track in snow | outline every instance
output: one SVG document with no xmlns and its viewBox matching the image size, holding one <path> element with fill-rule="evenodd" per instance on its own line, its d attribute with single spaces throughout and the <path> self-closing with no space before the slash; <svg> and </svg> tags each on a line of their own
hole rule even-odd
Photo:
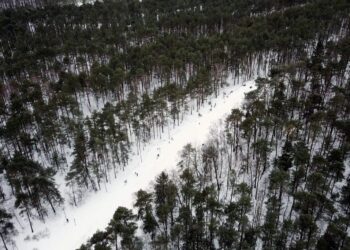
<svg viewBox="0 0 350 250">
<path fill-rule="evenodd" d="M 222 89 L 220 96 L 211 100 L 212 106 L 206 104 L 200 109 L 201 117 L 195 112 L 193 115 L 185 117 L 184 121 L 178 126 L 170 130 L 169 137 L 164 134 L 162 139 L 151 140 L 142 153 L 142 162 L 140 156 L 132 156 L 124 172 L 119 172 L 116 180 L 114 179 L 111 184 L 107 184 L 107 191 L 103 190 L 99 191 L 88 196 L 81 206 L 77 207 L 66 207 L 65 212 L 69 221 L 67 224 L 65 216 L 62 212 L 54 217 L 48 219 L 46 223 L 35 222 L 34 227 L 35 233 L 42 239 L 36 240 L 25 240 L 26 236 L 31 235 L 27 225 L 25 230 L 19 233 L 15 239 L 17 247 L 13 249 L 28 250 L 36 249 L 41 250 L 72 250 L 78 248 L 99 229 L 103 230 L 108 224 L 118 206 L 132 207 L 135 198 L 134 193 L 141 189 L 146 189 L 159 173 L 164 170 L 170 170 L 175 168 L 178 161 L 178 154 L 187 143 L 191 143 L 195 146 L 200 145 L 206 140 L 212 124 L 222 118 L 230 112 L 232 108 L 239 108 L 244 100 L 244 94 L 254 89 L 255 85 L 254 81 L 249 81 L 242 85 L 229 86 Z M 123 182 L 127 179 L 127 183 Z M 137 172 L 138 176 L 134 173 Z"/>
</svg>

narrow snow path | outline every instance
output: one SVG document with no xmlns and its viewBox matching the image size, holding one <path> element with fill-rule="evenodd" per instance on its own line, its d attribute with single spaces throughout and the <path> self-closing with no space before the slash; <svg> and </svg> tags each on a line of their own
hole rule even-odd
<svg viewBox="0 0 350 250">
<path fill-rule="evenodd" d="M 201 117 L 196 113 L 190 116 L 185 117 L 184 121 L 177 127 L 170 129 L 169 137 L 165 134 L 163 139 L 159 139 L 153 140 L 147 145 L 142 153 L 142 162 L 140 156 L 136 155 L 132 157 L 124 172 L 119 172 L 117 179 L 107 186 L 107 191 L 103 190 L 89 195 L 85 201 L 78 207 L 72 207 L 66 208 L 65 212 L 69 221 L 68 223 L 62 210 L 57 216 L 51 218 L 44 224 L 40 222 L 36 222 L 34 226 L 35 232 L 39 240 L 25 239 L 27 235 L 31 235 L 26 225 L 26 229 L 15 238 L 17 249 L 24 250 L 30 250 L 34 249 L 43 250 L 72 250 L 77 248 L 96 232 L 97 229 L 104 229 L 118 206 L 123 206 L 131 208 L 135 198 L 134 193 L 140 189 L 146 189 L 154 179 L 161 171 L 174 169 L 178 160 L 179 151 L 188 143 L 199 145 L 205 141 L 213 123 L 224 117 L 230 112 L 232 108 L 239 108 L 244 98 L 244 93 L 248 92 L 254 89 L 255 85 L 254 81 L 249 81 L 242 85 L 229 86 L 222 89 L 220 96 L 211 100 L 212 105 L 206 104 L 200 109 Z M 134 173 L 137 172 L 138 176 Z"/>
</svg>

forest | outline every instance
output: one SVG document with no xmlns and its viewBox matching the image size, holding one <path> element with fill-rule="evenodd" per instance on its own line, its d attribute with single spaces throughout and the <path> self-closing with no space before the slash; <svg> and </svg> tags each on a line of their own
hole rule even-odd
<svg viewBox="0 0 350 250">
<path fill-rule="evenodd" d="M 349 249 L 350 201 L 349 165 L 350 127 L 350 87 L 346 71 L 340 66 L 340 60 L 332 60 L 330 55 L 339 55 L 338 48 L 318 44 L 312 56 L 305 62 L 293 65 L 289 64 L 272 68 L 268 78 L 257 78 L 258 89 L 247 94 L 242 109 L 233 109 L 222 127 L 212 131 L 206 143 L 199 148 L 194 148 L 190 143 L 184 147 L 175 172 L 169 173 L 163 172 L 157 177 L 149 190 L 138 190 L 133 210 L 123 207 L 118 208 L 105 231 L 97 231 L 80 250 L 91 249 L 112 249 L 111 245 L 121 245 L 122 249 L 141 249 L 145 246 L 155 249 Z M 147 236 L 140 238 L 135 235 L 138 228 Z"/>
<path fill-rule="evenodd" d="M 137 191 L 134 209 L 119 207 L 105 230 L 96 232 L 80 249 L 269 249 L 350 249 L 349 227 L 350 223 L 349 149 L 350 107 L 349 60 L 350 53 L 349 22 L 350 4 L 345 0 L 288 1 L 200 0 L 142 0 L 107 0 L 79 6 L 68 4 L 55 4 L 48 1 L 32 1 L 24 7 L 3 6 L 0 15 L 0 234 L 4 249 L 8 249 L 17 230 L 14 221 L 18 217 L 35 232 L 32 221 L 45 221 L 66 203 L 78 206 L 89 192 L 100 190 L 104 183 L 113 182 L 120 172 L 127 168 L 133 145 L 139 150 L 153 138 L 162 135 L 167 127 L 179 126 L 184 114 L 197 113 L 210 95 L 218 95 L 228 75 L 233 74 L 237 79 L 254 77 L 256 72 L 265 72 L 266 77 L 256 79 L 258 89 L 246 95 L 243 108 L 232 110 L 223 126 L 212 132 L 206 143 L 199 148 L 188 145 L 184 147 L 179 162 L 174 162 L 175 173 L 160 173 L 151 189 Z M 68 197 L 58 188 L 59 176 L 63 176 Z"/>
</svg>

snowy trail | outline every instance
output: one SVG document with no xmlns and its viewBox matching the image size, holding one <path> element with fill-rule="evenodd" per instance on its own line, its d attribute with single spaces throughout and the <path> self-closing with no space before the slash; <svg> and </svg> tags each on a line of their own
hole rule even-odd
<svg viewBox="0 0 350 250">
<path fill-rule="evenodd" d="M 26 225 L 26 229 L 15 238 L 17 249 L 22 250 L 30 250 L 34 249 L 43 250 L 72 250 L 77 248 L 96 232 L 97 229 L 104 229 L 118 206 L 123 206 L 131 208 L 135 198 L 134 193 L 140 189 L 146 189 L 154 179 L 161 171 L 174 169 L 178 160 L 179 151 L 188 143 L 195 145 L 199 145 L 205 141 L 213 123 L 224 117 L 234 108 L 240 107 L 244 97 L 244 93 L 248 92 L 254 89 L 255 85 L 254 81 L 249 81 L 242 85 L 230 86 L 223 88 L 219 97 L 211 99 L 212 107 L 207 103 L 200 109 L 201 117 L 196 113 L 190 116 L 185 117 L 184 121 L 177 127 L 170 129 L 169 136 L 164 135 L 162 139 L 153 140 L 147 145 L 142 153 L 142 163 L 140 156 L 134 155 L 130 161 L 124 172 L 119 172 L 117 179 L 112 181 L 112 183 L 107 185 L 107 193 L 104 189 L 98 192 L 90 194 L 83 203 L 78 207 L 70 207 L 65 210 L 69 222 L 67 223 L 63 212 L 61 210 L 58 215 L 49 219 L 45 224 L 38 222 L 35 223 L 34 228 L 37 235 L 41 236 L 39 240 L 25 240 L 26 236 L 31 235 Z M 225 91 L 226 95 L 222 96 Z M 127 183 L 123 182 L 127 179 Z M 134 173 L 137 172 L 138 176 Z"/>
</svg>

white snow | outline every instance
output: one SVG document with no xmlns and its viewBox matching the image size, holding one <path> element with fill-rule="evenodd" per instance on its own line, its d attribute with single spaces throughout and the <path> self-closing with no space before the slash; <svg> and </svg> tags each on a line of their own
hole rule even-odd
<svg viewBox="0 0 350 250">
<path fill-rule="evenodd" d="M 84 0 L 86 1 L 82 0 L 79 0 L 75 1 L 75 4 L 78 6 L 80 6 L 84 4 L 95 4 L 93 3 L 97 0 Z"/>
<path fill-rule="evenodd" d="M 66 204 L 65 210 L 58 211 L 57 215 L 48 219 L 45 224 L 39 221 L 34 222 L 35 235 L 31 234 L 27 225 L 14 239 L 17 246 L 12 249 L 29 250 L 35 249 L 42 250 L 68 250 L 77 248 L 96 232 L 97 229 L 104 230 L 113 214 L 118 206 L 124 206 L 132 208 L 134 200 L 134 193 L 140 189 L 146 189 L 158 174 L 164 170 L 168 171 L 176 167 L 179 152 L 188 142 L 195 146 L 205 142 L 208 134 L 213 123 L 223 118 L 234 108 L 240 107 L 245 93 L 255 89 L 255 85 L 254 81 L 248 81 L 244 86 L 232 84 L 233 80 L 229 79 L 230 86 L 223 88 L 219 97 L 211 99 L 211 106 L 208 102 L 200 111 L 201 116 L 196 113 L 190 116 L 185 117 L 184 121 L 177 127 L 170 130 L 167 138 L 151 140 L 142 153 L 142 157 L 135 155 L 132 157 L 124 172 L 119 172 L 116 179 L 106 186 L 107 190 L 103 190 L 89 195 L 79 207 L 72 207 Z M 70 221 L 66 221 L 65 214 Z M 138 176 L 134 173 L 137 172 Z"/>
</svg>

